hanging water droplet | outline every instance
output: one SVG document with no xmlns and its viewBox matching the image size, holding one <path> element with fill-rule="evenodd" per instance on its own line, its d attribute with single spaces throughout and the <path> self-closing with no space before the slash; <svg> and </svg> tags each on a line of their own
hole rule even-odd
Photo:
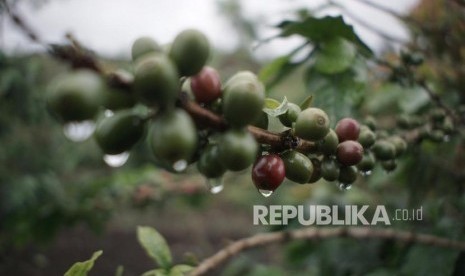
<svg viewBox="0 0 465 276">
<path fill-rule="evenodd" d="M 350 184 L 343 183 L 339 183 L 339 189 L 342 191 L 350 190 L 352 187 L 352 185 Z"/>
<path fill-rule="evenodd" d="M 186 170 L 187 166 L 188 166 L 188 162 L 185 160 L 179 160 L 175 162 L 174 162 L 172 166 L 173 169 L 177 172 L 181 172 L 185 170 Z"/>
<path fill-rule="evenodd" d="M 361 171 L 361 174 L 364 176 L 368 176 L 372 174 L 372 171 L 370 170 L 366 171 Z"/>
<path fill-rule="evenodd" d="M 124 153 L 113 155 L 104 155 L 103 158 L 104 162 L 111 167 L 120 167 L 124 165 L 127 161 L 129 157 L 129 152 L 122 152 Z"/>
<path fill-rule="evenodd" d="M 268 190 L 261 189 L 257 190 L 265 197 L 268 197 L 272 195 L 273 193 L 273 191 L 272 190 Z"/>
<path fill-rule="evenodd" d="M 211 193 L 214 194 L 216 194 L 222 191 L 224 187 L 223 178 L 224 177 L 219 177 L 217 178 L 211 178 L 207 179 L 207 184 Z"/>
<path fill-rule="evenodd" d="M 65 124 L 63 128 L 63 132 L 65 136 L 65 137 L 74 142 L 82 142 L 88 139 L 93 133 L 95 129 L 95 125 L 93 121 L 88 120 L 88 121 L 77 122 L 73 122 Z"/>
<path fill-rule="evenodd" d="M 114 112 L 112 111 L 107 109 L 107 110 L 104 111 L 104 116 L 106 117 L 110 117 L 114 115 Z"/>
</svg>

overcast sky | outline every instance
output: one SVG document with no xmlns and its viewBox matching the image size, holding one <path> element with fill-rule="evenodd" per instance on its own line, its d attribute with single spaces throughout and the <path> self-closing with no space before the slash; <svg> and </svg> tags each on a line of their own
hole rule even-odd
<svg viewBox="0 0 465 276">
<path fill-rule="evenodd" d="M 161 43 L 169 43 L 177 33 L 186 28 L 196 28 L 206 33 L 214 46 L 226 50 L 232 50 L 238 44 L 238 39 L 230 25 L 220 14 L 214 0 L 55 0 L 51 0 L 39 9 L 21 3 L 17 8 L 19 12 L 39 35 L 44 40 L 48 42 L 61 42 L 66 32 L 71 32 L 86 46 L 105 56 L 119 56 L 129 57 L 131 43 L 139 36 L 146 35 L 153 37 Z M 260 37 L 269 37 L 277 31 L 270 26 L 284 19 L 291 18 L 296 8 L 316 6 L 325 0 L 241 0 L 246 16 L 258 20 L 260 24 Z M 409 37 L 402 25 L 390 16 L 361 4 L 356 0 L 338 0 L 359 17 L 375 27 L 400 39 L 405 40 Z M 1 47 L 10 52 L 36 49 L 8 19 L 3 18 L 0 35 Z M 271 58 L 287 52 L 298 42 L 294 39 L 282 39 L 260 48 L 256 55 L 260 58 L 264 57 Z M 381 38 L 347 17 L 346 20 L 354 24 L 357 32 L 367 44 L 376 49 L 381 49 L 386 44 Z M 400 13 L 406 13 L 418 0 L 392 0 L 388 2 L 379 0 L 370 0 L 387 7 Z M 328 10 L 329 14 L 338 14 L 339 10 Z"/>
</svg>

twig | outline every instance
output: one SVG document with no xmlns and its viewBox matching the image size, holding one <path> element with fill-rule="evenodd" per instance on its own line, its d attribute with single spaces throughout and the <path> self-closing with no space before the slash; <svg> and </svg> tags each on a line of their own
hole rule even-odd
<svg viewBox="0 0 465 276">
<path fill-rule="evenodd" d="M 286 231 L 260 234 L 233 242 L 210 257 L 202 261 L 189 275 L 192 276 L 202 275 L 219 266 L 230 258 L 246 250 L 271 244 L 285 242 L 291 240 L 309 240 L 324 239 L 336 237 L 349 237 L 357 239 L 365 239 L 374 238 L 392 240 L 407 243 L 415 243 L 434 246 L 460 250 L 465 250 L 465 242 L 448 239 L 427 234 L 423 234 L 391 229 L 384 229 L 369 227 L 334 227 L 328 228 L 310 227 L 308 228 L 300 229 L 287 232 Z"/>
</svg>

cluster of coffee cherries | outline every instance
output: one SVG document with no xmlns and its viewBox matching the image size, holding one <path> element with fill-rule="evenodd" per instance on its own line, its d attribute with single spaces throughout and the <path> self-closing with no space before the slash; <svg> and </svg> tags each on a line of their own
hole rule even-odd
<svg viewBox="0 0 465 276">
<path fill-rule="evenodd" d="M 337 181 L 345 190 L 356 180 L 358 170 L 367 173 L 373 168 L 375 159 L 382 160 L 383 167 L 394 168 L 394 159 L 405 151 L 406 143 L 398 137 L 377 141 L 374 131 L 350 118 L 340 120 L 333 131 L 330 127 L 328 116 L 323 110 L 313 107 L 302 108 L 295 104 L 288 103 L 284 112 L 278 115 L 294 142 L 283 148 L 277 149 L 260 145 L 248 129 L 251 124 L 264 130 L 268 129 L 268 115 L 264 112 L 265 100 L 265 88 L 254 73 L 247 71 L 239 71 L 223 83 L 218 72 L 207 64 L 210 53 L 210 46 L 207 37 L 197 30 L 190 29 L 179 33 L 169 47 L 162 47 L 151 38 L 143 37 L 136 40 L 132 47 L 132 70 L 113 72 L 110 79 L 92 70 L 79 69 L 57 76 L 50 85 L 47 97 L 47 105 L 52 114 L 64 123 L 97 120 L 93 137 L 105 155 L 117 155 L 127 152 L 139 141 L 145 139 L 152 154 L 154 164 L 171 172 L 182 172 L 190 165 L 195 165 L 200 173 L 207 178 L 211 191 L 215 193 L 222 190 L 222 177 L 228 171 L 237 172 L 252 167 L 252 181 L 263 196 L 270 196 L 286 178 L 299 184 L 312 183 L 323 177 L 326 181 Z M 184 96 L 224 122 L 225 127 L 218 129 L 196 120 L 192 114 L 188 113 L 180 102 Z M 311 152 L 298 152 L 300 138 L 313 145 Z M 119 81 L 119 85 L 115 85 L 115 76 Z"/>
</svg>

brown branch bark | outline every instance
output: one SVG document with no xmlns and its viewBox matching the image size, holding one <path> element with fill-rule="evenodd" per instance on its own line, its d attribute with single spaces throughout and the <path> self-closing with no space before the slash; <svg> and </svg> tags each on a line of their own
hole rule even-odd
<svg viewBox="0 0 465 276">
<path fill-rule="evenodd" d="M 224 263 L 224 262 L 245 250 L 272 244 L 285 242 L 291 240 L 311 240 L 324 239 L 336 237 L 349 237 L 357 239 L 368 239 L 372 238 L 392 240 L 407 243 L 415 243 L 459 250 L 465 250 L 465 242 L 448 239 L 427 234 L 420 234 L 411 232 L 392 229 L 384 229 L 369 227 L 332 227 L 328 228 L 312 227 L 301 229 L 286 232 L 276 232 L 259 234 L 233 242 L 210 257 L 202 261 L 189 275 L 192 276 L 203 275 L 208 272 Z"/>
</svg>

